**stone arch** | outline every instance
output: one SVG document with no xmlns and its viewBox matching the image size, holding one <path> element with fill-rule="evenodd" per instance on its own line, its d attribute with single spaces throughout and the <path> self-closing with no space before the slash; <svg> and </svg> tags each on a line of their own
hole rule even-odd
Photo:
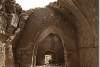
<svg viewBox="0 0 100 67">
<path fill-rule="evenodd" d="M 58 28 L 56 28 L 55 26 L 50 26 L 42 32 L 36 41 L 34 46 L 34 49 L 36 50 L 38 46 L 37 46 L 37 43 L 41 42 L 43 40 L 50 34 L 55 34 L 58 35 L 61 38 L 62 43 L 65 43 L 63 42 L 63 37 L 62 36 L 61 30 L 58 29 Z M 63 44 L 63 47 L 65 49 L 64 44 Z M 64 53 L 66 53 L 65 51 L 67 50 L 64 50 Z M 36 52 L 32 52 L 36 54 Z M 36 60 L 36 59 L 35 59 Z M 35 62 L 36 62 L 36 61 Z"/>
<path fill-rule="evenodd" d="M 93 39 L 94 37 L 93 30 L 92 30 L 90 25 L 87 19 L 80 9 L 77 7 L 75 3 L 71 0 L 66 0 L 68 1 L 62 0 L 64 1 L 60 0 L 58 1 L 60 6 L 61 11 L 63 11 L 64 9 L 64 11 L 68 10 L 72 13 L 73 17 L 74 15 L 77 20 L 77 23 L 73 23 L 76 27 L 78 31 L 79 45 L 80 47 L 84 47 L 93 46 L 92 43 L 93 45 Z M 62 3 L 63 3 L 63 4 L 62 5 Z M 65 5 L 67 6 L 64 6 Z M 66 14 L 65 15 L 66 17 Z M 87 35 L 87 36 L 86 37 L 86 35 Z"/>
<path fill-rule="evenodd" d="M 36 53 L 36 65 L 40 65 L 45 64 L 45 61 L 43 60 L 46 60 L 45 55 L 51 55 L 52 56 L 52 60 L 53 60 L 52 64 L 57 64 L 64 65 L 65 63 L 64 54 L 65 56 L 64 51 L 64 49 L 62 41 L 60 37 L 58 36 L 60 35 L 55 34 L 51 32 L 51 33 L 47 35 L 44 39 L 37 43 L 37 47 L 36 50 L 37 48 Z M 60 52 L 60 53 L 59 54 L 59 52 Z M 65 51 L 65 53 L 66 53 L 66 52 Z M 62 58 L 62 59 L 61 60 L 61 58 Z"/>
<path fill-rule="evenodd" d="M 57 24 L 49 24 L 49 23 L 51 23 L 51 22 L 47 22 L 47 24 L 49 24 L 48 26 L 47 25 L 41 25 L 41 26 L 39 26 L 41 23 L 34 23 L 37 22 L 37 20 L 34 22 L 34 19 L 32 19 L 34 17 L 30 18 L 30 20 L 28 22 L 32 22 L 32 23 L 27 23 L 27 25 L 25 26 L 24 30 L 21 32 L 21 36 L 19 41 L 18 40 L 16 44 L 17 45 L 17 48 L 14 49 L 16 51 L 16 55 L 18 59 L 17 59 L 16 64 L 17 62 L 19 63 L 19 65 L 22 65 L 25 66 L 25 64 L 27 65 L 28 64 L 30 65 L 31 64 L 31 60 L 32 60 L 32 65 L 34 65 L 34 67 L 35 67 L 36 62 L 35 62 L 35 58 L 37 58 L 34 56 L 36 52 L 34 52 L 35 51 L 35 47 L 33 46 L 38 45 L 36 43 L 38 43 L 38 41 L 41 42 L 41 40 L 42 40 L 51 33 L 59 35 L 62 41 L 65 49 L 66 49 L 64 50 L 67 55 L 67 50 L 69 50 L 68 52 L 70 53 L 68 55 L 69 55 L 70 59 L 69 58 L 67 59 L 67 57 L 65 57 L 66 58 L 65 61 L 69 59 L 70 62 L 66 62 L 66 65 L 73 65 L 73 66 L 69 66 L 69 67 L 72 67 L 75 66 L 78 67 L 79 63 L 77 60 L 78 58 L 76 49 L 78 50 L 77 48 L 79 47 L 77 47 L 78 44 L 77 45 L 73 43 L 74 41 L 72 42 L 70 40 L 72 40 L 72 38 L 70 39 L 70 36 L 69 35 L 71 34 L 65 34 L 66 31 L 66 26 L 63 26 L 64 24 L 62 26 L 60 26 L 61 23 L 60 22 L 62 22 L 62 21 L 58 20 L 58 18 L 55 18 L 55 20 L 58 20 L 58 21 L 56 21 L 57 22 L 53 21 L 54 22 L 57 23 Z M 19 54 L 20 55 L 20 57 L 17 56 L 18 55 L 17 52 L 20 52 L 21 51 L 25 53 L 23 55 Z M 23 58 L 23 56 L 25 56 L 25 55 L 28 56 L 28 57 L 25 58 L 23 59 L 20 59 L 20 58 Z M 73 50 L 74 52 L 71 52 L 71 49 L 73 49 L 74 46 L 75 51 Z M 27 62 L 24 62 L 24 59 L 29 59 Z M 68 26 L 68 29 L 72 30 L 70 29 L 73 25 L 71 27 Z M 18 60 L 21 60 L 21 62 L 18 62 Z M 76 31 L 77 30 L 72 28 L 74 30 Z M 75 54 L 75 57 L 74 57 L 74 55 L 71 54 Z M 77 35 L 73 35 L 73 36 L 77 36 Z M 33 53 L 33 57 L 32 57 L 32 53 Z M 43 14 L 41 17 L 44 16 Z M 71 31 L 68 32 L 72 33 Z M 40 19 L 39 16 L 38 19 Z M 26 35 L 29 35 L 29 36 L 26 36 Z M 69 38 L 66 37 L 69 36 Z M 22 50 L 22 47 L 24 50 Z M 71 60 L 71 58 L 74 58 Z M 73 62 L 72 64 L 70 62 Z M 53 19 L 52 17 L 51 19 Z M 57 24 L 59 24 L 59 26 Z M 70 55 L 72 56 L 70 57 Z M 75 61 L 73 62 L 73 60 Z M 48 20 L 48 19 L 45 19 Z M 77 39 L 74 37 L 74 38 Z M 45 12 L 43 11 L 45 13 Z M 71 24 L 69 23 L 69 24 Z M 34 25 L 36 25 L 34 26 Z M 32 27 L 30 28 L 30 27 Z M 26 52 L 26 51 L 28 51 Z M 29 53 L 29 52 L 31 52 Z M 48 10 L 48 9 L 47 9 Z M 46 11 L 46 10 L 45 11 Z M 37 14 L 36 14 L 37 15 Z M 50 14 L 49 14 L 50 15 Z M 32 19 L 32 20 L 31 19 Z M 31 20 L 31 21 L 30 21 Z M 58 22 L 59 21 L 59 22 Z M 63 27 L 64 27 L 64 28 Z M 38 30 L 37 30 L 38 29 Z M 35 34 L 34 33 L 35 33 Z M 33 35 L 34 34 L 34 35 Z M 31 43 L 30 43 L 31 42 Z M 76 43 L 76 42 L 75 42 Z M 17 44 L 18 44 L 18 45 Z M 24 45 L 23 44 L 24 44 Z M 34 49 L 33 49 L 34 48 Z M 20 49 L 20 50 L 19 50 Z M 18 50 L 18 51 L 17 51 Z M 76 52 L 75 51 L 76 51 Z M 74 52 L 75 52 L 75 53 Z M 28 54 L 27 53 L 28 53 Z M 30 57 L 29 56 L 30 56 Z M 28 57 L 29 57 L 29 58 Z M 76 57 L 77 57 L 77 58 Z M 16 59 L 16 58 L 15 58 Z M 75 58 L 76 58 L 76 59 Z M 22 61 L 23 61 L 23 62 Z"/>
<path fill-rule="evenodd" d="M 35 60 L 36 60 L 36 56 L 35 56 L 37 52 L 36 51 L 38 46 L 37 44 L 43 40 L 50 34 L 52 33 L 52 34 L 55 34 L 58 35 L 61 39 L 63 44 L 63 48 L 64 48 L 65 67 L 68 66 L 70 67 L 70 62 L 69 63 L 67 58 L 67 48 L 71 48 L 69 47 L 71 43 L 70 41 L 66 40 L 66 36 L 63 34 L 63 31 L 60 28 L 58 28 L 56 26 L 50 26 L 41 33 L 40 36 L 38 36 L 38 38 L 36 38 L 37 39 L 36 42 L 34 42 L 33 58 L 34 57 L 34 59 L 35 59 L 34 62 L 36 66 L 36 61 Z M 66 44 L 65 41 L 67 41 L 69 43 L 69 45 Z M 76 48 L 77 50 L 79 49 Z M 79 62 L 76 62 L 79 63 Z M 72 45 L 73 45 L 73 44 Z M 67 46 L 68 46 L 68 47 Z M 33 63 L 33 62 L 32 62 Z M 34 65 L 34 64 L 33 64 Z M 77 65 L 77 64 L 76 65 Z"/>
<path fill-rule="evenodd" d="M 77 35 L 78 33 L 78 38 L 79 42 L 78 40 L 79 47 L 80 61 L 80 67 L 83 66 L 84 66 L 84 64 L 87 66 L 91 66 L 91 64 L 92 62 L 87 63 L 87 62 L 92 60 L 86 58 L 89 58 L 87 57 L 86 56 L 92 53 L 88 51 L 91 49 L 92 50 L 91 48 L 97 47 L 96 41 L 97 43 L 96 39 L 97 37 L 96 36 L 96 32 L 94 32 L 94 30 L 92 26 L 91 27 L 91 22 L 87 20 L 89 19 L 85 16 L 85 15 L 83 11 L 78 7 L 82 5 L 79 5 L 72 0 L 66 0 L 68 1 L 63 0 L 59 0 L 59 2 L 61 9 L 60 7 L 61 12 L 65 15 L 62 15 L 66 17 L 67 16 L 65 12 L 64 14 L 64 10 L 66 13 L 68 9 L 70 11 L 72 15 L 74 15 L 77 20 L 77 23 L 73 23 L 76 27 L 78 32 Z M 95 63 L 93 63 L 92 67 L 94 65 L 95 67 Z M 92 58 L 95 56 L 91 56 Z"/>
</svg>

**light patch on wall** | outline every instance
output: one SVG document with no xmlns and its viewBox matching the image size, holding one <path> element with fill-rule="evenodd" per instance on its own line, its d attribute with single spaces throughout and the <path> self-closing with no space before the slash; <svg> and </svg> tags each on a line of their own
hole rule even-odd
<svg viewBox="0 0 100 67">
<path fill-rule="evenodd" d="M 58 0 L 16 0 L 16 3 L 20 4 L 23 10 L 28 10 L 32 8 L 43 7 L 44 7 L 50 3 L 50 2 L 54 2 Z"/>
<path fill-rule="evenodd" d="M 49 61 L 52 60 L 52 56 L 50 55 L 45 55 L 45 64 L 49 64 Z"/>
</svg>

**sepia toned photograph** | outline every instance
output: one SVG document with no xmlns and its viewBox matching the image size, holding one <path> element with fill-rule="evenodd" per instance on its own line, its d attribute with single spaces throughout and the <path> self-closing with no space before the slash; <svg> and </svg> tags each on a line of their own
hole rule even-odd
<svg viewBox="0 0 100 67">
<path fill-rule="evenodd" d="M 0 67 L 99 67 L 99 0 L 0 0 Z"/>
</svg>

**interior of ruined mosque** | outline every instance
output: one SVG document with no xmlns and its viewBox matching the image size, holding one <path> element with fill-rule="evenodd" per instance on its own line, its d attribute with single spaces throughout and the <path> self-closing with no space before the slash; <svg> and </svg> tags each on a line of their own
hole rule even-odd
<svg viewBox="0 0 100 67">
<path fill-rule="evenodd" d="M 99 47 L 98 42 L 99 34 L 98 30 L 99 28 L 98 23 L 98 1 L 100 0 L 58 0 L 49 3 L 44 6 L 43 7 L 44 4 L 43 3 L 41 8 L 40 6 L 29 9 L 24 9 L 22 5 L 14 0 L 0 0 L 0 67 L 97 67 L 99 66 L 98 61 L 98 45 Z M 28 2 L 25 3 L 28 4 Z M 35 0 L 37 1 L 39 0 Z"/>
</svg>

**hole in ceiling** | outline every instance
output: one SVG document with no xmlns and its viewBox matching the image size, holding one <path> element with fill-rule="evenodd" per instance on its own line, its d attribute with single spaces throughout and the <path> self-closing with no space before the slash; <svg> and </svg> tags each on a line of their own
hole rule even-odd
<svg viewBox="0 0 100 67">
<path fill-rule="evenodd" d="M 35 8 L 42 7 L 42 8 L 48 5 L 48 4 L 52 2 L 56 2 L 58 0 L 16 0 L 16 4 L 17 2 L 20 6 L 21 4 L 22 9 L 25 10 L 34 9 Z"/>
</svg>

